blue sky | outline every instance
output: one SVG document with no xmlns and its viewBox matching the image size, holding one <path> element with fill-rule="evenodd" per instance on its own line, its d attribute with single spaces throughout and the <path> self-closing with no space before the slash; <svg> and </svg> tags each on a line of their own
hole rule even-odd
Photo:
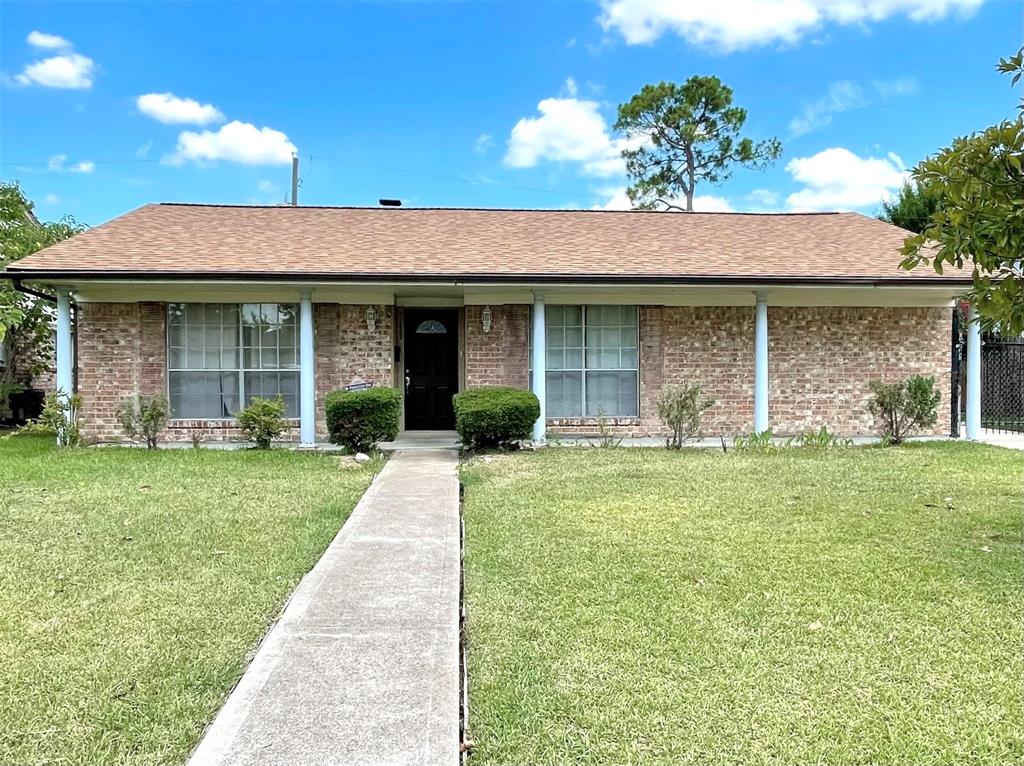
<svg viewBox="0 0 1024 766">
<path fill-rule="evenodd" d="M 1013 115 L 1019 97 L 993 68 L 999 57 L 1014 53 L 1024 36 L 1023 4 L 1014 0 L 721 0 L 715 3 L 615 0 L 602 2 L 200 3 L 6 2 L 0 8 L 0 177 L 20 180 L 44 219 L 70 213 L 92 226 L 147 202 L 279 203 L 288 190 L 292 147 L 301 155 L 301 203 L 371 205 L 382 195 L 420 206 L 581 207 L 622 206 L 625 182 L 612 125 L 616 106 L 649 82 L 714 73 L 735 90 L 735 102 L 748 110 L 747 135 L 781 138 L 785 155 L 768 171 L 739 170 L 725 185 L 698 187 L 698 207 L 715 210 L 857 209 L 873 213 L 915 163 L 955 137 Z"/>
</svg>

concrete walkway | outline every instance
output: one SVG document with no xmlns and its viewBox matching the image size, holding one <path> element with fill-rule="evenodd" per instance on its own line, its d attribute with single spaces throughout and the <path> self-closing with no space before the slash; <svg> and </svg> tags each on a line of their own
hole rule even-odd
<svg viewBox="0 0 1024 766">
<path fill-rule="evenodd" d="M 459 760 L 459 591 L 460 569 L 457 453 L 453 450 L 397 451 L 355 508 L 352 515 L 311 572 L 300 583 L 280 619 L 266 637 L 251 664 L 189 761 L 189 766 L 377 766 L 456 766 Z"/>
<path fill-rule="evenodd" d="M 1019 450 L 1024 450 L 1024 433 L 1020 433 L 1001 431 L 997 431 L 989 429 L 981 429 L 981 433 L 978 441 L 995 446 Z"/>
</svg>

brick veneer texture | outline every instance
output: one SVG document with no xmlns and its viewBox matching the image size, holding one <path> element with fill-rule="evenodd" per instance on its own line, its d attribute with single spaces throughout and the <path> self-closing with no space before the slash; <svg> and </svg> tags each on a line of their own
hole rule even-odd
<svg viewBox="0 0 1024 766">
<path fill-rule="evenodd" d="M 316 384 L 316 404 L 317 432 L 320 437 L 326 437 L 326 426 L 324 420 L 324 396 L 329 392 L 340 389 L 358 377 L 380 386 L 393 386 L 394 323 L 395 309 L 391 306 L 374 306 L 377 315 L 374 331 L 369 330 L 366 320 L 367 305 L 314 304 Z"/>
<path fill-rule="evenodd" d="M 105 442 L 126 440 L 117 422 L 117 410 L 124 399 L 137 393 L 150 394 L 166 392 L 166 305 L 161 303 L 82 303 L 78 310 L 78 389 L 83 398 L 82 433 L 90 441 Z M 376 326 L 373 332 L 368 329 L 365 318 L 366 306 L 314 304 L 317 433 L 324 437 L 323 400 L 325 394 L 346 384 L 357 375 L 380 385 L 392 385 L 393 308 L 378 305 Z M 194 437 L 204 441 L 227 441 L 241 439 L 241 434 L 232 420 L 180 420 L 172 420 L 163 436 L 168 441 L 189 441 Z M 295 441 L 298 437 L 297 422 L 284 437 Z"/>
<path fill-rule="evenodd" d="M 949 308 L 809 308 L 769 307 L 770 423 L 776 434 L 797 433 L 824 425 L 841 436 L 874 433 L 873 419 L 867 412 L 868 384 L 872 379 L 894 380 L 916 373 L 933 375 L 942 394 L 938 423 L 927 433 L 942 434 L 949 432 Z M 640 417 L 608 419 L 610 430 L 621 435 L 659 435 L 664 432 L 656 413 L 656 403 L 664 385 L 698 382 L 716 403 L 704 416 L 704 434 L 729 436 L 751 431 L 753 416 L 753 307 L 679 307 L 641 306 L 639 310 L 640 342 Z M 86 304 L 79 307 L 79 390 L 83 397 L 83 433 L 95 441 L 122 441 L 115 413 L 122 399 L 137 392 L 149 394 L 166 390 L 165 305 L 156 303 Z M 380 385 L 393 385 L 394 308 L 378 305 L 376 327 L 371 333 L 365 321 L 365 305 L 314 304 L 317 433 L 324 436 L 323 397 L 358 376 Z M 494 305 L 491 333 L 483 333 L 480 306 L 466 306 L 465 369 L 467 386 L 498 385 L 528 388 L 529 305 Z M 173 421 L 165 439 L 187 441 L 194 436 L 211 441 L 236 439 L 240 436 L 232 421 L 178 421 Z M 557 434 L 594 434 L 595 419 L 551 419 L 548 428 Z"/>
<path fill-rule="evenodd" d="M 467 387 L 503 385 L 521 388 L 529 388 L 529 362 L 528 358 L 530 305 L 508 304 L 491 306 L 493 316 L 491 332 L 487 333 L 483 331 L 481 316 L 484 306 L 466 306 L 465 373 Z"/>
<path fill-rule="evenodd" d="M 949 308 L 911 308 L 769 307 L 770 423 L 777 434 L 796 434 L 825 425 L 833 432 L 844 436 L 876 433 L 874 421 L 866 409 L 871 379 L 894 380 L 917 373 L 934 376 L 942 397 L 938 422 L 926 434 L 949 433 Z M 657 416 L 657 402 L 664 385 L 698 382 L 715 403 L 703 420 L 704 434 L 728 436 L 752 431 L 754 398 L 754 307 L 639 307 L 640 360 L 640 417 L 607 419 L 606 425 L 614 434 L 634 436 L 662 435 L 665 431 Z M 500 313 L 494 306 L 495 325 L 490 337 L 479 331 L 479 311 L 467 306 L 467 381 L 470 386 L 501 384 L 527 387 L 525 350 L 528 339 L 529 306 L 504 307 Z M 548 419 L 550 432 L 569 435 L 595 435 L 599 423 L 593 418 Z M 519 322 L 502 326 L 511 307 Z M 521 360 L 509 355 L 509 336 L 512 349 L 523 348 Z"/>
</svg>

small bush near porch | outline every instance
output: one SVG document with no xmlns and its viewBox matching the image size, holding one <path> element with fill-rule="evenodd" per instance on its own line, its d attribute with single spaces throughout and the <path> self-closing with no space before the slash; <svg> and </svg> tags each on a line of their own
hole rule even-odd
<svg viewBox="0 0 1024 766">
<path fill-rule="evenodd" d="M 464 468 L 469 634 L 470 734 L 478 745 L 470 760 L 478 766 L 505 764 L 1003 764 L 1024 762 L 1024 627 L 1023 454 L 975 445 L 936 442 L 897 449 L 785 450 L 773 454 L 557 449 L 492 458 Z"/>
<path fill-rule="evenodd" d="M 340 468 L 337 457 L 284 451 L 82 449 L 55 450 L 50 439 L 18 437 L 0 443 L 0 763 L 99 765 L 183 763 L 217 710 L 286 597 L 331 541 L 371 479 L 372 468 Z"/>
</svg>

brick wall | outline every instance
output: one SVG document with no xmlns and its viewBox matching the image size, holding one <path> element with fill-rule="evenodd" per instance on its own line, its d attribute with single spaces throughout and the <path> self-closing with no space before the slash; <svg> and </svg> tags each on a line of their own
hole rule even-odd
<svg viewBox="0 0 1024 766">
<path fill-rule="evenodd" d="M 769 308 L 770 422 L 775 433 L 796 433 L 825 425 L 834 433 L 848 435 L 871 433 L 875 428 L 865 407 L 870 379 L 894 380 L 916 373 L 934 375 L 943 397 L 934 434 L 948 433 L 950 309 L 852 308 Z M 753 428 L 753 307 L 678 307 L 640 306 L 640 416 L 608 420 L 609 428 L 622 435 L 654 435 L 663 432 L 655 411 L 663 386 L 697 381 L 716 402 L 704 419 L 705 434 L 731 436 Z M 83 398 L 82 426 L 87 439 L 113 442 L 123 439 L 115 416 L 122 399 L 137 393 L 149 394 L 166 391 L 165 306 L 157 303 L 83 304 L 79 307 L 79 391 Z M 325 393 L 342 387 L 357 375 L 380 385 L 393 385 L 394 308 L 377 305 L 378 319 L 373 333 L 366 326 L 364 305 L 314 304 L 317 436 L 324 436 L 323 401 Z M 481 306 L 466 306 L 465 337 L 465 374 L 468 387 L 497 384 L 528 388 L 529 305 L 492 306 L 493 330 L 485 335 L 480 319 Z M 164 438 L 188 442 L 194 435 L 213 441 L 240 438 L 232 420 L 188 421 L 173 421 Z M 549 420 L 550 431 L 568 434 L 595 433 L 595 419 Z M 296 425 L 288 438 L 299 437 Z"/>
<path fill-rule="evenodd" d="M 79 393 L 83 396 L 82 427 L 84 436 L 91 441 L 121 441 L 125 439 L 117 422 L 117 410 L 123 400 L 138 393 L 149 395 L 166 392 L 166 306 L 160 303 L 82 303 L 79 308 L 78 331 L 79 355 L 78 359 Z M 368 330 L 365 319 L 366 306 L 314 304 L 317 434 L 322 439 L 326 431 L 323 418 L 323 398 L 326 393 L 341 387 L 358 375 L 379 385 L 392 385 L 393 308 L 387 306 L 376 306 L 378 317 L 374 333 Z M 164 435 L 164 440 L 189 442 L 195 436 L 204 441 L 228 441 L 242 438 L 233 420 L 191 420 L 173 419 Z M 284 438 L 298 440 L 298 425 L 294 423 Z"/>
<path fill-rule="evenodd" d="M 662 312 L 662 374 L 657 386 L 652 386 L 644 392 L 642 414 L 645 426 L 652 432 L 660 433 L 662 428 L 656 409 L 663 384 L 682 385 L 698 381 L 707 396 L 716 402 L 704 416 L 703 429 L 707 435 L 732 435 L 749 430 L 753 419 L 754 385 L 754 313 L 752 307 L 663 307 Z"/>
<path fill-rule="evenodd" d="M 323 401 L 325 395 L 350 383 L 357 376 L 380 386 L 393 386 L 394 310 L 392 306 L 375 306 L 377 317 L 374 332 L 368 329 L 365 317 L 367 305 L 314 304 L 316 384 L 316 414 L 318 439 L 326 436 Z"/>
<path fill-rule="evenodd" d="M 951 308 L 854 308 L 832 307 L 798 308 L 769 307 L 769 417 L 775 433 L 797 433 L 825 425 L 832 431 L 847 435 L 875 433 L 875 421 L 866 409 L 870 380 L 896 381 L 914 374 L 933 375 L 941 395 L 938 422 L 927 433 L 941 435 L 949 433 Z"/>
<path fill-rule="evenodd" d="M 933 375 L 942 394 L 938 423 L 926 433 L 941 435 L 949 432 L 950 309 L 938 308 L 805 308 L 769 307 L 769 341 L 770 425 L 776 434 L 795 434 L 825 425 L 837 435 L 876 434 L 876 427 L 866 407 L 871 379 L 895 380 L 915 374 Z M 674 307 L 640 306 L 640 417 L 607 419 L 606 425 L 618 435 L 660 435 L 664 430 L 655 410 L 663 386 L 698 382 L 715 404 L 705 415 L 702 431 L 709 436 L 731 436 L 752 431 L 754 391 L 754 307 Z M 595 434 L 598 421 L 591 419 L 548 419 L 549 431 L 565 435 Z"/>
<path fill-rule="evenodd" d="M 530 305 L 508 304 L 491 306 L 493 317 L 491 333 L 484 333 L 481 320 L 482 306 L 465 306 L 465 377 L 467 387 L 501 385 L 523 388 L 529 388 L 529 363 L 528 354 Z"/>
<path fill-rule="evenodd" d="M 83 401 L 80 417 L 82 434 L 89 440 L 118 440 L 122 436 L 117 421 L 117 410 L 124 398 L 138 393 L 140 376 L 140 303 L 117 303 L 107 304 L 85 303 L 78 306 L 78 391 Z"/>
</svg>

